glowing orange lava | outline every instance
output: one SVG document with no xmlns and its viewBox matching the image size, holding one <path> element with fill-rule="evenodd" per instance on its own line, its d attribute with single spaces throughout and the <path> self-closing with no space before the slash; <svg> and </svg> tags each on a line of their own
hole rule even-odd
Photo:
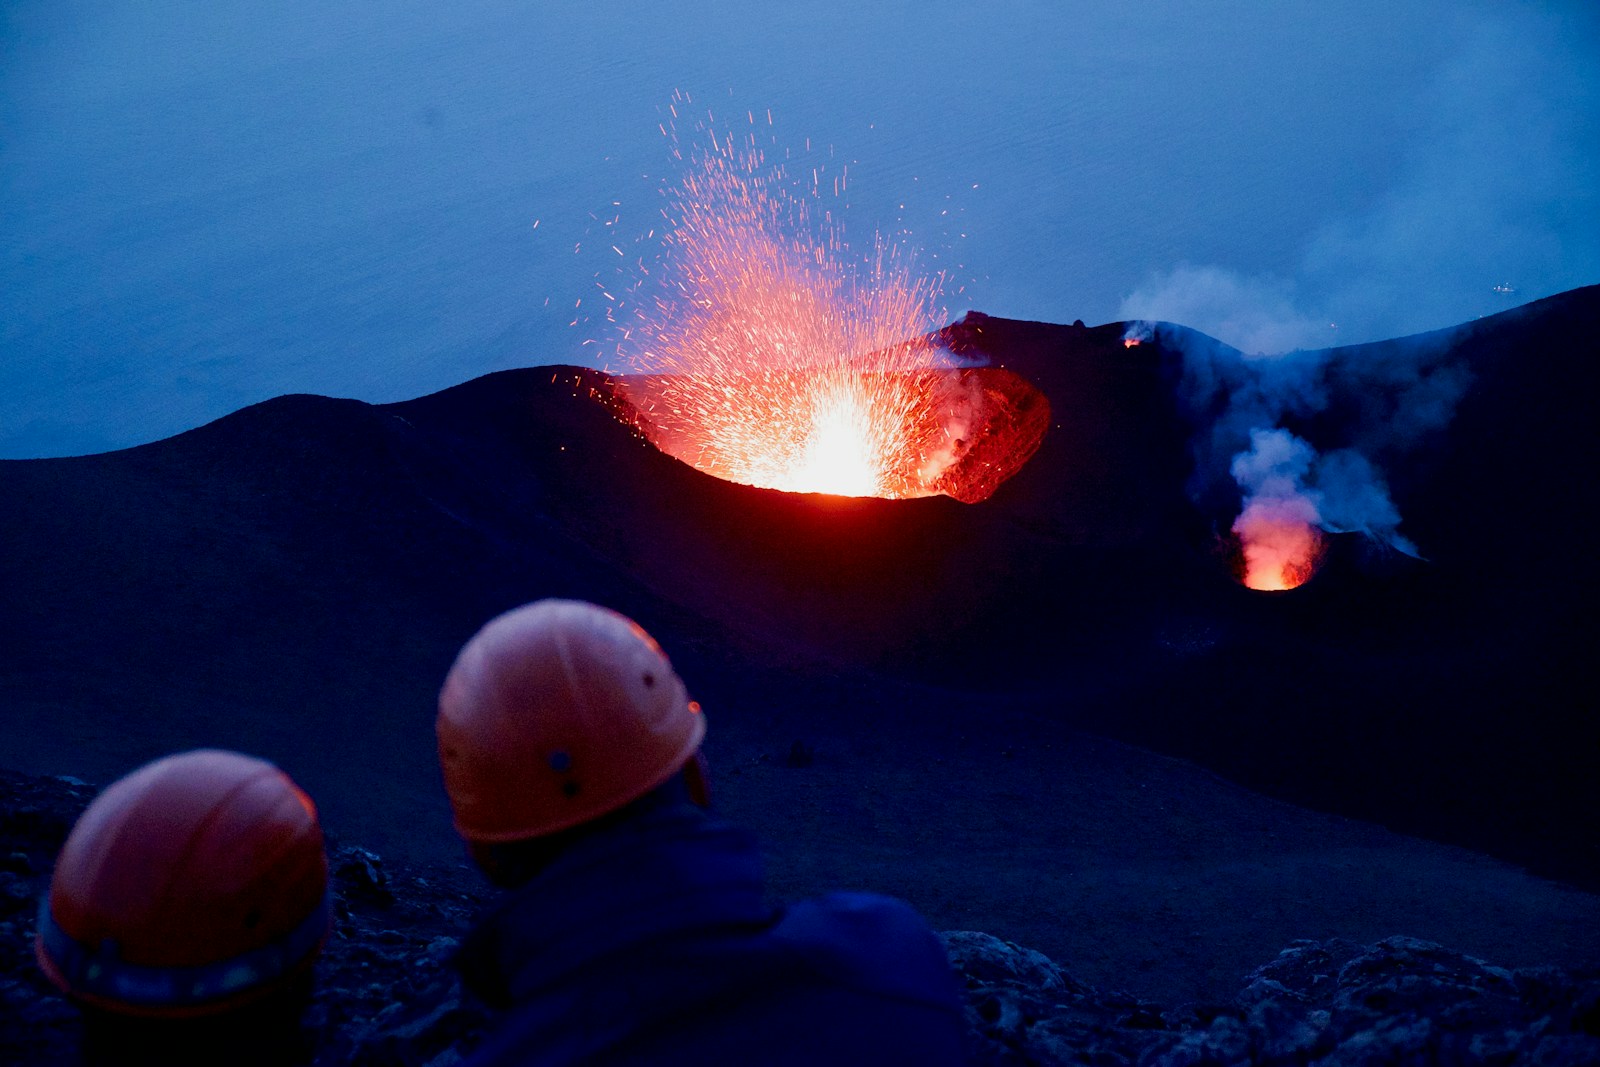
<svg viewBox="0 0 1600 1067">
<path fill-rule="evenodd" d="M 709 474 L 744 483 L 790 491 L 900 498 L 942 494 L 967 503 L 980 502 L 1020 469 L 1036 451 L 1050 423 L 1050 405 L 1041 392 L 1011 371 L 993 367 L 961 367 L 814 376 L 808 371 L 768 370 L 733 382 L 725 404 L 684 411 L 673 403 L 698 390 L 675 375 L 629 376 L 613 379 L 622 403 L 619 413 L 661 450 Z M 863 408 L 864 401 L 878 405 L 876 413 Z"/>
<path fill-rule="evenodd" d="M 864 406 L 866 398 L 860 390 L 840 388 L 818 399 L 809 413 L 802 451 L 797 463 L 789 466 L 780 477 L 792 491 L 832 493 L 851 496 L 880 495 L 885 479 L 881 463 L 882 450 L 874 439 L 874 427 L 871 414 Z"/>
<path fill-rule="evenodd" d="M 769 162 L 751 115 L 752 132 L 742 140 L 720 135 L 708 121 L 697 127 L 704 140 L 684 149 L 665 125 L 684 174 L 666 194 L 664 251 L 659 266 L 641 269 L 631 312 L 616 319 L 615 346 L 618 361 L 630 372 L 616 381 L 638 427 L 662 450 L 720 478 L 768 488 L 849 496 L 914 497 L 943 492 L 941 478 L 968 450 L 979 421 L 995 415 L 994 391 L 968 374 L 928 330 L 943 314 L 934 306 L 943 277 L 919 275 L 906 255 L 879 237 L 866 258 L 854 259 L 823 189 L 841 195 L 846 177 L 807 166 L 806 180 L 792 180 L 783 164 Z M 1040 425 L 1020 457 L 1001 480 L 1037 448 Z"/>
<path fill-rule="evenodd" d="M 1321 562 L 1324 550 L 1324 539 L 1321 531 L 1294 510 L 1272 505 L 1283 502 L 1251 503 L 1233 524 L 1233 531 L 1239 536 L 1243 565 L 1241 579 L 1246 588 L 1261 591 L 1282 591 L 1296 588 L 1310 579 Z"/>
</svg>

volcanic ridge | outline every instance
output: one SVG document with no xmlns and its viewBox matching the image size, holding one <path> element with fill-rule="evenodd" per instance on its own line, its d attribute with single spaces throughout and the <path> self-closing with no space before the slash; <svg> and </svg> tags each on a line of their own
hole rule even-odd
<svg viewBox="0 0 1600 1067">
<path fill-rule="evenodd" d="M 1435 334 L 1290 357 L 1298 400 L 1272 407 L 1273 426 L 1235 425 L 1253 360 L 1172 324 L 1049 325 L 970 314 L 939 338 L 1015 400 L 974 457 L 1017 434 L 1029 453 L 974 489 L 904 500 L 785 493 L 722 481 L 660 451 L 614 376 L 573 366 L 501 371 L 417 400 L 381 405 L 303 395 L 278 397 L 164 441 L 99 456 L 0 462 L 1 683 L 7 693 L 7 766 L 107 782 L 144 760 L 187 746 L 228 746 L 274 759 L 312 792 L 334 834 L 416 862 L 444 863 L 456 853 L 433 760 L 433 697 L 458 646 L 489 616 L 539 596 L 581 597 L 617 607 L 655 633 L 708 713 L 719 806 L 765 838 L 779 894 L 855 885 L 906 896 L 943 929 L 981 929 L 1043 950 L 1090 980 L 1167 997 L 1209 997 L 1298 938 L 1424 937 L 1516 967 L 1600 959 L 1600 796 L 1590 643 L 1596 552 L 1578 465 L 1592 453 L 1593 339 L 1600 334 L 1600 287 L 1585 288 Z M 1231 473 L 1249 429 L 1281 432 L 1320 454 L 1365 456 L 1399 525 L 1330 521 L 1315 574 L 1292 592 L 1258 593 L 1241 585 L 1238 516 L 1252 489 Z M 1448 392 L 1449 402 L 1427 419 L 1401 417 Z"/>
</svg>

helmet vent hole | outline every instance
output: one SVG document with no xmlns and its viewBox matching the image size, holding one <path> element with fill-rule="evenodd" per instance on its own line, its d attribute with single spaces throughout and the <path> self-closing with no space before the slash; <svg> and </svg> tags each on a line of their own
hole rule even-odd
<svg viewBox="0 0 1600 1067">
<path fill-rule="evenodd" d="M 653 673 L 645 673 L 643 676 L 643 682 L 646 687 L 652 687 L 655 683 L 655 677 Z"/>
<path fill-rule="evenodd" d="M 576 797 L 580 791 L 580 784 L 575 781 L 569 780 L 562 783 L 561 790 L 564 796 L 571 798 Z"/>
</svg>

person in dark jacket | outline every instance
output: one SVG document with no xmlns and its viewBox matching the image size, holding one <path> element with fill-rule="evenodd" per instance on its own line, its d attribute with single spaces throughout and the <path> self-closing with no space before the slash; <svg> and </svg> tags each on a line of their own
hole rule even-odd
<svg viewBox="0 0 1600 1067">
<path fill-rule="evenodd" d="M 607 609 L 579 602 L 542 600 L 492 620 L 462 649 L 442 689 L 437 727 L 441 763 L 458 830 L 491 880 L 511 890 L 466 939 L 458 961 L 467 987 L 502 1016 L 498 1027 L 475 1052 L 471 1064 L 955 1064 L 964 1062 L 961 995 L 938 937 L 908 904 L 871 893 L 837 893 L 783 908 L 765 900 L 760 854 L 753 836 L 708 814 L 705 765 L 700 755 L 705 719 L 656 643 L 638 625 Z"/>
</svg>

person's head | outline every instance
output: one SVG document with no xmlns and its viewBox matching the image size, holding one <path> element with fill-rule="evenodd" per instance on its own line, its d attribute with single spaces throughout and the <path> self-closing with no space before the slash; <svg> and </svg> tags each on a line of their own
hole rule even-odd
<svg viewBox="0 0 1600 1067">
<path fill-rule="evenodd" d="M 309 989 L 312 966 L 330 930 L 327 859 L 313 802 L 280 769 L 265 761 L 223 750 L 198 750 L 159 759 L 122 778 L 97 796 L 77 821 L 57 859 L 49 892 L 41 905 L 35 955 L 46 976 L 84 1010 L 92 1046 L 121 1044 L 129 1057 L 140 1044 L 156 1043 L 142 1052 L 160 1055 L 163 1042 L 192 1045 L 196 1035 L 233 1035 L 243 1049 L 253 1039 L 245 1022 L 271 1028 L 258 1036 L 280 1041 L 285 1024 L 294 1025 Z"/>
<path fill-rule="evenodd" d="M 492 619 L 462 648 L 441 690 L 437 723 L 439 758 L 457 829 L 491 877 L 496 874 L 494 856 L 521 842 L 556 842 L 629 807 L 683 774 L 692 800 L 705 803 L 704 771 L 697 754 L 705 733 L 705 720 L 659 646 L 639 625 L 609 609 L 578 601 L 543 600 Z"/>
</svg>

